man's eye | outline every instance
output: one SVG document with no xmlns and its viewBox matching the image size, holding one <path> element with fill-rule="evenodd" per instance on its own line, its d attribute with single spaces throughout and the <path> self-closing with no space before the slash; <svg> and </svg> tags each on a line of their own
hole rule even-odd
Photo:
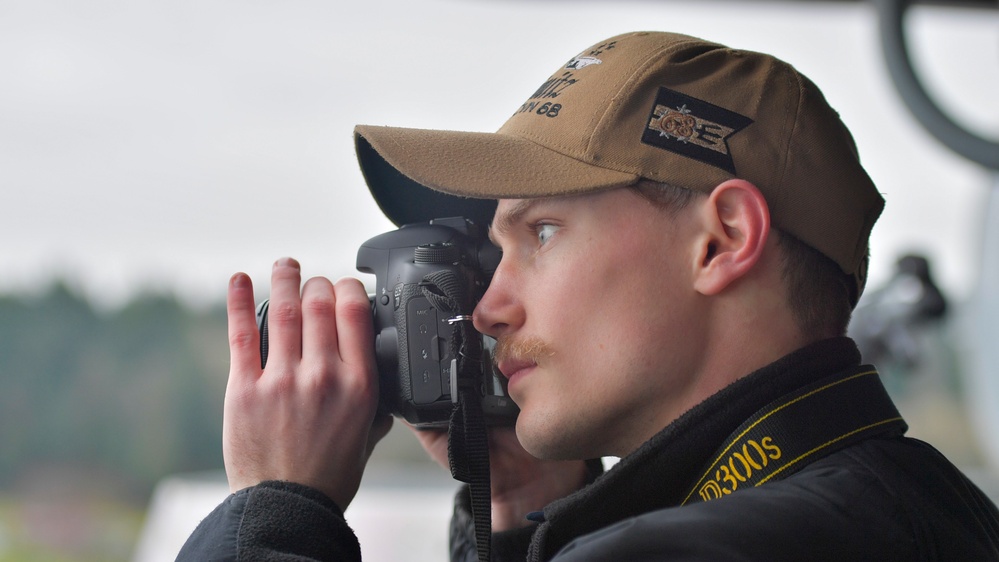
<svg viewBox="0 0 999 562">
<path fill-rule="evenodd" d="M 540 224 L 535 227 L 540 245 L 545 245 L 555 234 L 558 230 L 558 226 L 550 224 Z"/>
</svg>

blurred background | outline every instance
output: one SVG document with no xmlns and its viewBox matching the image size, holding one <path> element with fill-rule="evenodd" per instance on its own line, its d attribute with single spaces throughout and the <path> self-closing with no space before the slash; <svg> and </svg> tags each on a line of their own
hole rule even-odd
<svg viewBox="0 0 999 562">
<path fill-rule="evenodd" d="M 583 48 L 617 33 L 645 29 L 677 31 L 782 57 L 817 82 L 855 135 L 864 162 L 888 203 L 873 235 L 871 278 L 852 332 L 880 366 L 914 433 L 942 449 L 990 491 L 996 462 L 994 434 L 999 363 L 984 355 L 994 347 L 996 300 L 998 242 L 989 243 L 988 209 L 995 207 L 996 171 L 945 147 L 902 103 L 885 62 L 874 2 L 469 0 L 249 1 L 0 0 L 0 426 L 0 560 L 172 560 L 188 532 L 226 494 L 220 454 L 222 397 L 228 365 L 223 297 L 231 273 L 250 272 L 263 299 L 273 259 L 289 254 L 303 262 L 304 275 L 351 276 L 358 244 L 392 227 L 368 195 L 354 157 L 351 128 L 357 123 L 484 131 L 494 131 L 554 70 Z M 959 126 L 985 138 L 999 138 L 999 4 L 990 1 L 914 6 L 904 20 L 912 62 L 929 93 Z M 452 482 L 426 460 L 408 432 L 397 427 L 377 452 L 349 514 L 369 560 L 443 559 Z"/>
</svg>

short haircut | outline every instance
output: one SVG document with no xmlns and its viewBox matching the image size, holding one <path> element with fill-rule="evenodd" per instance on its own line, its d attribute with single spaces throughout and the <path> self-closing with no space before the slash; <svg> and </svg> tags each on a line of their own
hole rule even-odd
<svg viewBox="0 0 999 562">
<path fill-rule="evenodd" d="M 785 297 L 797 325 L 803 335 L 814 339 L 845 335 L 853 308 L 850 299 L 850 276 L 844 273 L 833 260 L 789 234 L 777 228 L 772 228 L 777 238 Z M 631 186 L 639 195 L 661 210 L 676 216 L 697 199 L 706 195 L 701 192 L 645 179 L 641 179 Z"/>
<path fill-rule="evenodd" d="M 850 285 L 856 283 L 833 260 L 784 231 L 774 229 L 777 235 L 778 245 L 781 255 L 781 273 L 788 302 L 799 327 L 804 334 L 817 337 L 845 336 L 853 309 Z"/>
<path fill-rule="evenodd" d="M 705 195 L 701 192 L 643 178 L 629 187 L 635 190 L 638 194 L 659 209 L 665 211 L 675 217 L 696 199 Z"/>
</svg>

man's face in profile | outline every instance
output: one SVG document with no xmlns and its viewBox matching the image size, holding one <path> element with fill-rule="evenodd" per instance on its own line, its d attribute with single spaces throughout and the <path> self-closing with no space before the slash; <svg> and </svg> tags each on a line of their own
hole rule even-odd
<svg viewBox="0 0 999 562">
<path fill-rule="evenodd" d="M 695 292 L 689 287 L 695 259 L 690 213 L 684 210 L 678 217 L 655 207 L 631 189 L 621 188 L 597 193 L 566 197 L 500 201 L 489 235 L 503 251 L 503 259 L 474 315 L 477 329 L 498 339 L 497 364 L 509 381 L 509 393 L 521 409 L 517 424 L 518 437 L 529 452 L 542 458 L 587 458 L 627 454 L 685 410 L 695 361 L 705 351 L 690 345 L 701 325 Z"/>
</svg>

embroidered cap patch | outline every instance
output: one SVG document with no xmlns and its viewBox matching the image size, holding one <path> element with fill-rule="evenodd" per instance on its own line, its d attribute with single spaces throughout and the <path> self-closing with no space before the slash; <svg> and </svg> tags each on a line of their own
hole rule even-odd
<svg viewBox="0 0 999 562">
<path fill-rule="evenodd" d="M 727 142 L 728 138 L 752 123 L 752 119 L 731 111 L 667 88 L 660 87 L 642 139 L 643 143 L 677 153 L 723 169 L 734 175 L 736 170 Z"/>
</svg>

